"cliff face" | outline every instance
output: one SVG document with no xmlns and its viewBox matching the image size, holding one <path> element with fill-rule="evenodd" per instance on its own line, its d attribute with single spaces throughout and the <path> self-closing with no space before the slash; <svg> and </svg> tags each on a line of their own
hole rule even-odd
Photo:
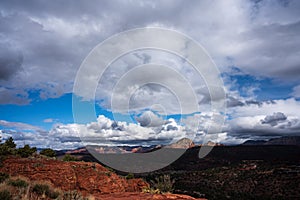
<svg viewBox="0 0 300 200">
<path fill-rule="evenodd" d="M 34 181 L 44 181 L 49 182 L 55 187 L 65 191 L 69 191 L 76 190 L 81 192 L 85 196 L 91 195 L 95 197 L 95 199 L 144 199 L 195 199 L 186 195 L 164 194 L 154 194 L 142 193 L 143 188 L 149 187 L 149 184 L 141 179 L 133 179 L 127 180 L 110 171 L 101 165 L 96 163 L 86 162 L 64 162 L 52 159 L 38 158 L 29 159 L 27 158 L 8 158 L 2 162 L 2 166 L 0 168 L 0 172 L 4 172 L 9 174 L 12 176 L 22 176 Z"/>
</svg>

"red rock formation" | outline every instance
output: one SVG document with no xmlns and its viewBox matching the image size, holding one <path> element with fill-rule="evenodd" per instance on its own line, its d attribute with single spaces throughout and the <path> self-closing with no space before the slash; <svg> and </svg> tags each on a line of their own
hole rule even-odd
<svg viewBox="0 0 300 200">
<path fill-rule="evenodd" d="M 96 163 L 86 162 L 65 162 L 51 159 L 39 158 L 30 159 L 22 158 L 9 158 L 2 162 L 3 165 L 0 168 L 0 172 L 5 172 L 13 176 L 23 176 L 34 181 L 45 181 L 50 182 L 53 186 L 61 189 L 65 191 L 70 191 L 75 190 L 79 191 L 86 196 L 91 195 L 95 197 L 95 199 L 103 199 L 107 200 L 114 199 L 127 200 L 141 199 L 145 200 L 156 199 L 185 199 L 190 200 L 195 199 L 185 195 L 167 194 L 156 194 L 142 193 L 142 189 L 149 187 L 149 184 L 141 179 L 133 179 L 127 180 L 117 175 L 101 165 Z"/>
<path fill-rule="evenodd" d="M 195 146 L 194 142 L 190 139 L 188 138 L 183 138 L 178 141 L 174 143 L 170 144 L 166 146 L 165 147 L 165 148 L 186 149 L 191 148 Z"/>
<path fill-rule="evenodd" d="M 117 193 L 129 191 L 134 192 L 141 192 L 144 187 L 148 187 L 149 185 L 141 179 L 135 179 L 129 182 L 125 179 L 120 177 L 99 164 L 87 162 L 66 162 L 50 159 L 42 159 L 38 158 L 32 159 L 10 158 L 4 161 L 0 171 L 8 173 L 13 176 L 20 175 L 28 178 L 32 180 L 42 180 L 51 182 L 55 186 L 67 191 L 72 190 L 78 190 L 85 194 L 94 194 Z"/>
</svg>

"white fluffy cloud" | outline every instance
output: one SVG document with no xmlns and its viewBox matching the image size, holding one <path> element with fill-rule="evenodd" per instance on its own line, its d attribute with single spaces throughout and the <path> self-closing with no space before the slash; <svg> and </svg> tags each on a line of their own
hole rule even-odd
<svg viewBox="0 0 300 200">
<path fill-rule="evenodd" d="M 37 127 L 22 123 L 13 122 L 9 122 L 1 120 L 1 126 L 6 127 L 1 130 L 1 136 L 5 139 L 11 136 L 15 139 L 18 145 L 22 145 L 26 143 L 42 148 L 49 147 L 59 149 L 74 148 L 89 144 L 100 145 L 141 145 L 162 144 L 166 144 L 177 141 L 182 138 L 192 136 L 187 134 L 184 127 L 176 123 L 175 119 L 169 119 L 161 123 L 157 123 L 156 126 L 148 127 L 133 123 L 117 122 L 109 119 L 102 115 L 97 118 L 97 121 L 86 124 L 57 124 L 49 131 L 43 131 Z M 20 129 L 19 131 L 15 131 L 12 127 Z"/>
</svg>

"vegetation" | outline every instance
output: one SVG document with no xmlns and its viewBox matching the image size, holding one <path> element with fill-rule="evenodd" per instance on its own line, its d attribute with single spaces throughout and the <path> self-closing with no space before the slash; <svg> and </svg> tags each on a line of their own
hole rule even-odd
<svg viewBox="0 0 300 200">
<path fill-rule="evenodd" d="M 32 147 L 32 149 L 27 143 L 23 148 L 19 148 L 17 151 L 17 154 L 24 158 L 28 157 L 34 154 L 34 152 L 35 154 L 37 150 L 36 147 Z"/>
<path fill-rule="evenodd" d="M 16 148 L 16 143 L 15 145 L 14 141 L 12 137 L 11 137 L 7 139 L 4 144 L 9 148 L 14 149 Z"/>
<path fill-rule="evenodd" d="M 0 144 L 0 160 L 6 159 L 4 158 L 11 155 L 15 155 L 23 157 L 23 158 L 28 157 L 32 155 L 37 151 L 36 147 L 31 148 L 28 144 L 24 145 L 24 147 L 18 149 L 17 150 L 16 145 L 12 137 L 9 137 L 5 142 Z M 1 139 L 0 141 L 1 143 Z"/>
<path fill-rule="evenodd" d="M 88 200 L 88 198 L 84 198 L 79 191 L 74 191 L 64 192 L 62 191 L 54 188 L 46 183 L 39 183 L 27 181 L 24 180 L 19 177 L 12 177 L 12 179 L 9 179 L 3 182 L 0 186 L 0 200 L 9 200 L 22 199 L 26 200 L 33 199 L 46 199 L 69 200 Z"/>
<path fill-rule="evenodd" d="M 300 146 L 226 146 L 222 147 L 215 147 L 205 159 L 198 159 L 199 148 L 188 149 L 183 156 L 166 168 L 151 173 L 147 173 L 140 175 L 135 175 L 148 181 L 151 185 L 151 189 L 145 189 L 145 192 L 153 193 L 158 186 L 155 183 L 159 182 L 156 177 L 160 177 L 165 175 L 169 175 L 175 181 L 173 187 L 173 192 L 189 195 L 198 198 L 206 198 L 210 200 L 219 199 L 299 199 L 300 195 L 299 184 L 300 186 Z"/>
<path fill-rule="evenodd" d="M 48 157 L 55 157 L 56 156 L 56 152 L 52 149 L 50 148 L 46 148 L 48 149 L 44 149 L 40 151 L 40 154 Z"/>
<path fill-rule="evenodd" d="M 14 180 L 10 180 L 8 181 L 8 185 L 9 185 L 20 188 L 26 188 L 28 185 L 28 183 L 24 180 L 17 178 L 19 179 Z"/>
<path fill-rule="evenodd" d="M 0 199 L 3 200 L 12 200 L 12 196 L 10 192 L 7 190 L 4 190 L 0 191 Z"/>
<path fill-rule="evenodd" d="M 71 154 L 66 154 L 63 159 L 63 161 L 69 162 L 72 161 L 79 161 L 79 159 L 74 156 L 70 155 Z"/>
<path fill-rule="evenodd" d="M 0 183 L 2 183 L 9 178 L 9 175 L 6 173 L 0 172 Z"/>
<path fill-rule="evenodd" d="M 32 192 L 35 193 L 40 196 L 42 195 L 46 195 L 48 197 L 52 199 L 56 199 L 59 195 L 59 192 L 57 192 L 50 188 L 50 186 L 46 184 L 35 184 L 32 189 Z"/>
<path fill-rule="evenodd" d="M 87 200 L 89 199 L 82 196 L 82 195 L 75 190 L 73 191 L 64 192 L 63 197 L 62 195 L 62 200 Z"/>
<path fill-rule="evenodd" d="M 171 180 L 171 179 L 170 175 L 161 175 L 163 176 L 155 177 L 155 179 L 150 181 L 151 183 L 151 185 L 154 190 L 158 190 L 163 193 L 173 192 L 173 190 L 174 180 Z"/>
<path fill-rule="evenodd" d="M 15 155 L 16 153 L 16 144 L 14 142 L 12 137 L 11 137 L 5 141 L 6 142 L 0 144 L 0 156 L 2 160 L 5 156 L 11 155 Z"/>
<path fill-rule="evenodd" d="M 129 173 L 124 177 L 128 180 L 129 179 L 133 179 L 134 178 L 134 174 L 133 173 Z"/>
</svg>

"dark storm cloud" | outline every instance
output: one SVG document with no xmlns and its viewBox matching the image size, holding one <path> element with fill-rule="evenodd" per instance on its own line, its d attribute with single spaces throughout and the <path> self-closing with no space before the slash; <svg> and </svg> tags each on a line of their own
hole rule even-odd
<svg viewBox="0 0 300 200">
<path fill-rule="evenodd" d="M 287 118 L 284 114 L 285 113 L 278 112 L 276 113 L 272 114 L 274 115 L 269 115 L 267 116 L 262 120 L 261 121 L 262 124 L 270 124 L 272 126 L 276 126 L 278 123 L 279 122 L 285 121 Z"/>
<path fill-rule="evenodd" d="M 0 43 L 0 80 L 2 79 L 7 80 L 9 79 L 20 70 L 23 62 L 23 56 L 20 51 L 17 50 L 13 48 L 10 44 Z"/>
</svg>

